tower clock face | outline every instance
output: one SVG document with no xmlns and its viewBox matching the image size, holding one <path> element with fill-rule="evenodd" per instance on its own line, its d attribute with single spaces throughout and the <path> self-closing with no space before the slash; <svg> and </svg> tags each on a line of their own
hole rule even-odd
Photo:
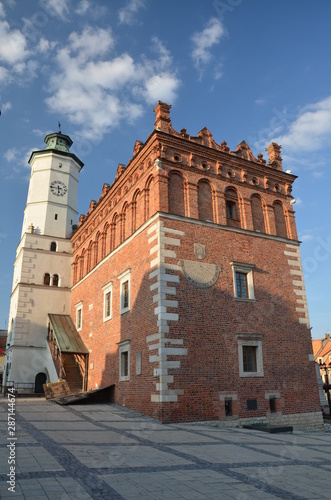
<svg viewBox="0 0 331 500">
<path fill-rule="evenodd" d="M 67 186 L 61 181 L 53 181 L 50 186 L 51 191 L 54 195 L 59 196 L 63 196 L 66 194 L 67 190 Z"/>
</svg>

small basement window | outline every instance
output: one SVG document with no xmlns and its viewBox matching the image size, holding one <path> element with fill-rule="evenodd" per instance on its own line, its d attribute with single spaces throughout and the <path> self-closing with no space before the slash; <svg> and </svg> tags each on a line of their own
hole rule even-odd
<svg viewBox="0 0 331 500">
<path fill-rule="evenodd" d="M 271 397 L 270 399 L 269 397 L 269 403 L 270 411 L 271 413 L 275 413 L 276 411 L 276 399 L 275 397 Z"/>
<path fill-rule="evenodd" d="M 226 399 L 224 403 L 225 403 L 225 417 L 232 416 L 232 399 Z"/>
</svg>

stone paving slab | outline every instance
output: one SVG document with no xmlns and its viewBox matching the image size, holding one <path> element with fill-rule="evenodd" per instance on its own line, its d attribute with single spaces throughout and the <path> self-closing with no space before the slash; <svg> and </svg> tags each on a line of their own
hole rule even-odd
<svg viewBox="0 0 331 500">
<path fill-rule="evenodd" d="M 278 467 L 271 471 L 262 466 L 257 471 L 250 468 L 242 468 L 240 472 L 247 476 L 258 479 L 263 479 L 271 486 L 276 484 L 278 487 L 282 488 L 288 492 L 288 498 L 291 498 L 290 494 L 296 495 L 303 499 L 308 499 L 331 498 L 330 483 L 330 477 L 321 469 L 307 465 L 289 465 L 285 467 Z"/>
<path fill-rule="evenodd" d="M 97 425 L 81 420 L 83 421 L 66 421 L 65 426 L 65 431 L 92 431 L 90 430 L 98 431 L 99 427 Z M 63 421 L 34 421 L 33 423 L 35 427 L 42 431 L 63 431 Z"/>
<path fill-rule="evenodd" d="M 147 439 L 153 442 L 158 443 L 177 443 L 179 442 L 184 443 L 190 443 L 215 442 L 215 438 L 196 434 L 192 432 L 187 432 L 179 430 L 167 429 L 169 430 L 163 429 L 165 430 L 157 429 L 157 430 L 153 429 L 135 430 L 131 431 L 132 435 L 136 436 L 143 439 Z"/>
<path fill-rule="evenodd" d="M 53 431 L 45 430 L 44 433 L 52 439 L 58 443 L 64 444 L 69 442 L 78 443 L 91 443 L 100 444 L 111 443 L 115 444 L 119 443 L 135 443 L 134 439 L 126 436 L 121 435 L 118 433 L 110 431 L 106 432 L 103 430 L 81 430 L 77 431 L 69 430 L 62 429 L 61 431 Z"/>
<path fill-rule="evenodd" d="M 106 421 L 101 419 L 98 423 L 102 422 L 103 425 L 107 427 L 113 427 L 115 421 L 116 429 L 121 430 L 138 431 L 142 431 L 146 430 L 152 433 L 156 431 L 164 431 L 172 428 L 170 426 L 153 421 L 153 422 L 142 420 L 135 419 L 135 420 L 129 419 L 131 420 L 120 420 L 122 421 L 117 420 L 109 421 L 111 420 Z"/>
<path fill-rule="evenodd" d="M 326 459 L 330 457 L 330 449 L 329 451 L 321 449 L 322 450 L 317 450 L 313 447 L 306 448 L 305 446 L 297 446 L 291 443 L 286 444 L 282 442 L 281 444 L 259 445 L 255 443 L 255 448 L 258 450 L 263 450 L 274 455 L 287 459 L 298 459 L 302 460 L 316 461 L 320 462 L 324 458 Z"/>
<path fill-rule="evenodd" d="M 191 463 L 190 461 L 174 455 L 170 452 L 163 451 L 138 443 L 131 446 L 107 446 L 97 447 L 92 445 L 88 447 L 78 446 L 66 446 L 66 449 L 72 453 L 80 462 L 90 468 L 115 468 L 122 467 L 129 468 L 152 467 L 161 467 L 182 465 Z"/>
<path fill-rule="evenodd" d="M 0 397 L 0 499 L 43 499 L 88 499 L 134 500 L 138 499 L 237 500 L 301 499 L 322 500 L 331 498 L 331 433 L 301 433 L 269 435 L 244 429 L 222 429 L 210 423 L 165 425 L 127 409 L 112 404 L 79 405 L 62 407 L 52 402 L 39 399 L 16 399 L 15 466 L 15 493 L 8 491 L 9 456 L 8 437 L 6 399 Z"/>
<path fill-rule="evenodd" d="M 255 462 L 260 463 L 264 461 L 270 462 L 271 461 L 281 461 L 285 458 L 271 456 L 270 453 L 263 454 L 256 450 L 253 450 L 253 447 L 247 448 L 242 448 L 240 454 L 238 454 L 238 448 L 236 445 L 226 444 L 217 444 L 212 445 L 208 444 L 204 444 L 204 446 L 195 446 L 191 444 L 183 445 L 171 446 L 171 449 L 185 453 L 201 460 L 219 464 L 236 463 L 244 463 Z"/>
</svg>

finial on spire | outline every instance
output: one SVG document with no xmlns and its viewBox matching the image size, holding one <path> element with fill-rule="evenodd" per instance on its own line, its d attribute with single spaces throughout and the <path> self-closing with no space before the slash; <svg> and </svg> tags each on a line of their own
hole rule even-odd
<svg viewBox="0 0 331 500">
<path fill-rule="evenodd" d="M 59 133 L 61 133 L 61 123 L 59 120 L 58 123 Z"/>
</svg>

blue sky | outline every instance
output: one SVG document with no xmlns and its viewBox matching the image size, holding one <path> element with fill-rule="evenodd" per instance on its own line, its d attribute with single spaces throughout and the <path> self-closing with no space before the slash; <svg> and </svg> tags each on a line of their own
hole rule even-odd
<svg viewBox="0 0 331 500">
<path fill-rule="evenodd" d="M 195 135 L 206 126 L 219 144 L 225 139 L 232 150 L 244 139 L 258 156 L 272 140 L 281 144 L 284 168 L 299 176 L 294 185 L 295 209 L 302 256 L 313 337 L 322 337 L 331 327 L 330 281 L 331 276 L 330 181 L 331 141 L 331 3 L 327 0 L 201 0 L 156 2 L 151 0 L 1 0 L 0 5 L 0 168 L 1 175 L 0 195 L 0 329 L 7 326 L 15 251 L 19 242 L 28 187 L 29 167 L 27 161 L 32 150 L 42 149 L 44 136 L 58 128 L 58 120 L 62 125 L 62 132 L 70 135 L 74 142 L 72 149 L 85 164 L 80 176 L 78 211 L 86 214 L 91 199 L 99 199 L 104 182 L 112 183 L 118 164 L 129 162 L 136 138 L 145 142 L 154 125 L 154 107 L 159 99 L 172 105 L 171 116 L 174 129 L 187 128 L 188 134 Z"/>
</svg>

